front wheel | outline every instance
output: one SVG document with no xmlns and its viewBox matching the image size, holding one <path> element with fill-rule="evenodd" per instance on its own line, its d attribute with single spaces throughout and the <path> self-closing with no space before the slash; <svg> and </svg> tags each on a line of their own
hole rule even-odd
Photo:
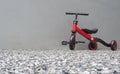
<svg viewBox="0 0 120 74">
<path fill-rule="evenodd" d="M 76 42 L 75 35 L 76 34 L 72 34 L 70 37 L 69 46 L 70 50 L 74 50 Z"/>
<path fill-rule="evenodd" d="M 88 46 L 89 49 L 92 50 L 96 50 L 97 48 L 98 47 L 96 42 L 94 43 L 90 42 Z"/>
<path fill-rule="evenodd" d="M 111 44 L 111 50 L 113 50 L 113 51 L 117 50 L 117 41 L 116 40 L 112 40 L 110 44 Z"/>
</svg>

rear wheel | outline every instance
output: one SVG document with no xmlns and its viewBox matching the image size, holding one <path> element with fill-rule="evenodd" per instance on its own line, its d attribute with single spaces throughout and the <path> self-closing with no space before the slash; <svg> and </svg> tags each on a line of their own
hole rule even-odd
<svg viewBox="0 0 120 74">
<path fill-rule="evenodd" d="M 97 48 L 98 47 L 96 42 L 94 43 L 90 42 L 88 46 L 89 49 L 92 50 L 96 50 Z"/>
<path fill-rule="evenodd" d="M 76 42 L 75 38 L 75 34 L 72 34 L 70 37 L 69 46 L 70 50 L 74 50 Z"/>
<path fill-rule="evenodd" d="M 116 49 L 117 51 L 117 44 L 116 40 L 112 40 L 110 44 L 111 44 L 111 50 L 115 51 Z"/>
</svg>

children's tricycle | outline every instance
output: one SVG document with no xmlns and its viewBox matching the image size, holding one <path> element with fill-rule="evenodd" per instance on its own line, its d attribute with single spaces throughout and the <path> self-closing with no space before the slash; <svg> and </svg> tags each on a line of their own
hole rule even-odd
<svg viewBox="0 0 120 74">
<path fill-rule="evenodd" d="M 85 29 L 87 28 L 83 29 L 79 28 L 78 25 L 78 20 L 77 19 L 78 15 L 88 16 L 90 14 L 86 13 L 73 13 L 67 12 L 66 15 L 75 15 L 75 18 L 73 22 L 71 34 L 69 41 L 62 41 L 62 45 L 66 45 L 69 44 L 69 48 L 72 50 L 76 49 L 75 48 L 75 45 L 78 43 L 86 43 L 83 41 L 76 41 L 76 34 L 77 32 L 90 41 L 89 45 L 88 43 L 88 48 L 91 50 L 96 50 L 98 47 L 97 42 L 99 42 L 103 44 L 103 45 L 111 48 L 111 50 L 117 50 L 117 44 L 116 40 L 113 40 L 109 43 L 108 43 L 97 37 L 92 37 L 91 34 L 93 34 L 97 33 L 98 29 Z"/>
</svg>

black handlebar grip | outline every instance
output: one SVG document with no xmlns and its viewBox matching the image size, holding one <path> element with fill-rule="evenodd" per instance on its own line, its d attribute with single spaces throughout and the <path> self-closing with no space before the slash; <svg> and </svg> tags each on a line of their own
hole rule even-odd
<svg viewBox="0 0 120 74">
<path fill-rule="evenodd" d="M 88 16 L 90 14 L 86 13 L 74 13 L 66 12 L 66 15 L 81 15 Z"/>
<path fill-rule="evenodd" d="M 75 13 L 72 13 L 66 12 L 66 15 L 75 15 Z"/>
<path fill-rule="evenodd" d="M 88 13 L 78 13 L 78 15 L 90 16 L 89 15 Z"/>
</svg>

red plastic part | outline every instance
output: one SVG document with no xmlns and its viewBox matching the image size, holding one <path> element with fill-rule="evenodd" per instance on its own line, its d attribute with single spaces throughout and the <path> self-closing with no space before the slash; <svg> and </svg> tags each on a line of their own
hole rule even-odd
<svg viewBox="0 0 120 74">
<path fill-rule="evenodd" d="M 81 29 L 78 27 L 77 28 L 77 24 L 73 24 L 72 29 L 73 32 L 77 32 L 87 39 L 91 41 L 90 42 L 94 43 L 95 41 L 93 37 L 91 37 L 91 35 L 86 33 Z"/>
</svg>

